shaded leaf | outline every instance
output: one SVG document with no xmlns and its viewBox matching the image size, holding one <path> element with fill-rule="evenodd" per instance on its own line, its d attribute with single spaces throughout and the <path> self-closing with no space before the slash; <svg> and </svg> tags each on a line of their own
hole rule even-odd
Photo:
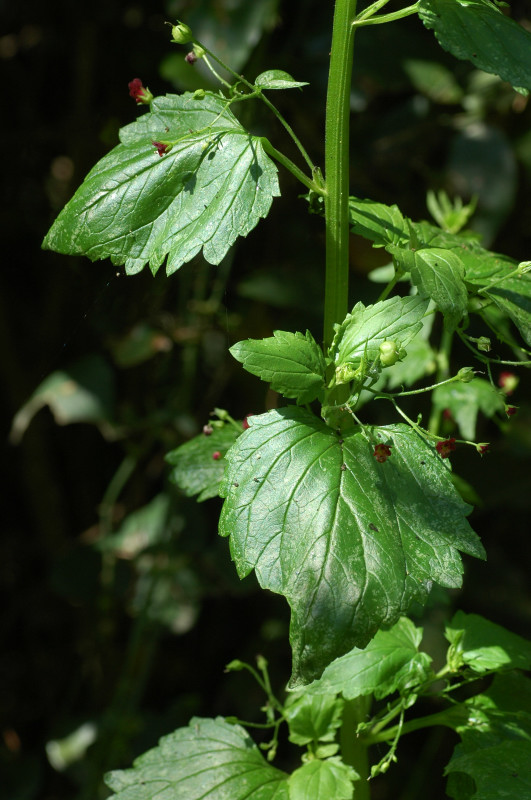
<svg viewBox="0 0 531 800">
<path fill-rule="evenodd" d="M 288 722 L 290 732 L 289 739 L 294 743 L 300 745 L 321 741 L 328 742 L 334 741 L 336 733 L 342 722 L 343 701 L 337 697 L 336 693 L 326 694 L 322 693 L 318 696 L 312 696 L 305 692 L 286 707 L 285 716 Z"/>
<path fill-rule="evenodd" d="M 477 68 L 497 75 L 517 88 L 531 89 L 531 34 L 524 28 L 503 14 L 497 6 L 488 0 L 419 0 L 419 15 L 425 26 L 433 31 L 440 45 L 458 59 L 468 60 Z"/>
<path fill-rule="evenodd" d="M 453 669 L 459 669 L 463 664 L 480 673 L 489 670 L 498 670 L 512 668 L 527 670 L 531 669 L 531 642 L 476 614 L 468 614 L 458 611 L 446 628 L 445 635 L 451 645 L 449 649 L 448 662 Z"/>
<path fill-rule="evenodd" d="M 340 439 L 337 433 L 303 408 L 290 407 L 249 418 L 250 427 L 227 453 L 228 467 L 219 491 L 225 499 L 220 520 L 220 535 L 230 536 L 231 554 L 241 578 L 254 569 L 261 585 L 286 597 L 292 609 L 290 636 L 293 652 L 292 686 L 316 679 L 329 662 L 355 646 L 363 648 L 382 625 L 393 624 L 414 600 L 425 601 L 433 580 L 444 586 L 460 586 L 462 566 L 458 550 L 483 558 L 484 550 L 465 519 L 469 509 L 454 489 L 444 461 L 405 424 L 379 428 L 377 438 L 391 446 L 392 456 L 382 465 L 373 457 L 374 445 L 357 432 Z"/>
<path fill-rule="evenodd" d="M 115 792 L 118 800 L 153 800 L 164 797 L 173 800 L 263 800 L 288 800 L 287 774 L 271 766 L 265 761 L 257 747 L 242 727 L 229 724 L 222 718 L 212 719 L 193 718 L 187 728 L 181 728 L 160 740 L 159 745 L 137 758 L 132 769 L 110 772 L 105 778 L 107 786 Z"/>
<path fill-rule="evenodd" d="M 211 435 L 200 434 L 167 454 L 165 458 L 168 463 L 174 467 L 169 474 L 170 481 L 175 484 L 188 496 L 198 495 L 198 502 L 217 496 L 219 492 L 219 485 L 224 473 L 226 462 L 224 456 L 239 436 L 238 430 L 228 423 L 221 428 L 215 428 Z M 217 459 L 212 458 L 215 452 L 221 452 L 221 458 Z"/>
<path fill-rule="evenodd" d="M 477 415 L 479 411 L 491 418 L 497 411 L 504 412 L 505 402 L 501 394 L 488 381 L 475 377 L 470 383 L 457 382 L 437 387 L 432 394 L 432 400 L 436 408 L 443 410 L 449 410 L 457 424 L 464 439 L 474 440 L 476 433 L 476 425 Z"/>
<path fill-rule="evenodd" d="M 255 85 L 263 89 L 272 90 L 296 88 L 309 85 L 307 82 L 296 81 L 285 71 L 273 69 L 262 73 L 255 79 Z"/>
<path fill-rule="evenodd" d="M 352 767 L 346 765 L 338 758 L 331 758 L 326 760 L 314 760 L 304 764 L 292 773 L 288 780 L 290 800 L 342 800 L 351 800 L 353 793 L 353 782 L 359 779 L 359 776 Z"/>
<path fill-rule="evenodd" d="M 527 274 L 518 278 L 514 277 L 506 280 L 501 285 L 489 290 L 486 294 L 494 301 L 498 308 L 507 314 L 516 326 L 527 345 L 531 347 L 531 276 Z"/>
<path fill-rule="evenodd" d="M 67 254 L 83 254 L 94 260 L 109 257 L 115 265 L 124 264 L 129 275 L 138 272 L 148 263 L 154 274 L 167 257 L 166 271 L 169 275 L 201 251 L 208 262 L 218 265 L 238 236 L 246 236 L 269 211 L 273 197 L 279 194 L 276 167 L 263 150 L 261 138 L 249 135 L 232 114 L 223 98 L 212 94 L 200 99 L 187 93 L 156 98 L 149 112 L 120 131 L 121 143 L 96 165 L 56 220 L 43 242 L 43 247 Z M 172 150 L 159 158 L 152 141 L 172 143 Z"/>
<path fill-rule="evenodd" d="M 307 688 L 308 693 L 317 694 L 341 693 L 347 699 L 353 699 L 360 696 L 374 694 L 376 698 L 380 699 L 396 691 L 403 691 L 419 684 L 427 677 L 431 660 L 429 655 L 418 650 L 422 637 L 422 629 L 418 628 L 407 617 L 403 617 L 388 631 L 380 630 L 364 649 L 355 648 L 326 667 L 321 678 Z"/>
<path fill-rule="evenodd" d="M 349 200 L 349 219 L 351 226 L 351 232 L 363 236 L 379 246 L 390 244 L 403 245 L 408 244 L 410 236 L 406 220 L 397 205 L 390 206 L 367 199 L 362 199 L 351 196 Z"/>
<path fill-rule="evenodd" d="M 299 332 L 293 333 L 282 331 L 275 331 L 273 337 L 259 340 L 251 339 L 239 342 L 230 348 L 231 355 L 242 363 L 246 370 L 271 384 L 271 388 L 287 398 L 295 398 L 298 403 L 305 404 L 319 397 L 324 388 L 324 380 L 326 365 L 322 351 L 308 330 L 305 335 Z"/>
</svg>

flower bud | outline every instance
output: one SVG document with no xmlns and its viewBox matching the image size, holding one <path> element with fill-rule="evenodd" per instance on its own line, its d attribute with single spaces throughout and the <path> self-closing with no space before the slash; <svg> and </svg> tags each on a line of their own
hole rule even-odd
<svg viewBox="0 0 531 800">
<path fill-rule="evenodd" d="M 198 89 L 194 91 L 193 95 L 195 99 L 203 99 L 206 95 L 206 91 L 202 89 Z"/>
<path fill-rule="evenodd" d="M 502 389 L 503 393 L 508 396 L 512 394 L 518 385 L 520 379 L 515 374 L 509 371 L 505 371 L 500 374 L 498 380 L 498 384 Z"/>
<path fill-rule="evenodd" d="M 196 59 L 200 59 L 204 57 L 206 55 L 206 51 L 202 46 L 198 44 L 194 44 L 193 47 L 192 53 L 193 53 Z"/>
<path fill-rule="evenodd" d="M 391 454 L 391 450 L 390 446 L 382 443 L 380 443 L 375 446 L 373 454 L 375 458 L 379 463 L 383 463 L 389 458 Z"/>
<path fill-rule="evenodd" d="M 459 380 L 466 383 L 471 381 L 474 379 L 475 375 L 474 369 L 471 367 L 463 367 L 458 371 L 457 376 Z"/>
<path fill-rule="evenodd" d="M 186 54 L 185 59 L 184 59 L 188 64 L 193 65 L 198 60 L 196 55 L 195 54 L 192 50 Z"/>
<path fill-rule="evenodd" d="M 394 365 L 400 358 L 399 348 L 396 342 L 388 340 L 381 343 L 379 348 L 381 365 L 385 367 Z"/>
<path fill-rule="evenodd" d="M 212 454 L 212 458 L 217 461 L 218 459 L 219 461 L 222 457 L 222 455 L 220 451 L 214 451 Z"/>
<path fill-rule="evenodd" d="M 444 459 L 449 457 L 450 453 L 454 451 L 456 448 L 455 438 L 452 437 L 446 440 L 437 442 L 436 449 L 440 456 Z"/>
<path fill-rule="evenodd" d="M 505 412 L 507 416 L 509 418 L 513 416 L 517 413 L 518 409 L 516 406 L 509 405 L 505 405 Z"/>
<path fill-rule="evenodd" d="M 142 82 L 138 77 L 128 83 L 129 93 L 130 97 L 136 100 L 136 104 L 150 104 L 153 99 L 153 95 L 148 88 L 144 87 Z"/>
<path fill-rule="evenodd" d="M 210 436 L 213 432 L 213 428 L 211 424 L 205 424 L 203 427 L 202 431 L 205 436 Z"/>
<path fill-rule="evenodd" d="M 479 454 L 482 455 L 486 453 L 490 450 L 490 444 L 488 443 L 479 443 L 477 444 L 476 445 L 476 449 Z"/>
<path fill-rule="evenodd" d="M 477 346 L 479 351 L 485 352 L 489 352 L 491 349 L 491 340 L 487 337 L 481 337 L 477 338 Z"/>
<path fill-rule="evenodd" d="M 172 42 L 179 44 L 186 44 L 192 41 L 193 37 L 192 32 L 189 26 L 183 23 L 179 22 L 174 26 L 172 28 Z"/>
</svg>

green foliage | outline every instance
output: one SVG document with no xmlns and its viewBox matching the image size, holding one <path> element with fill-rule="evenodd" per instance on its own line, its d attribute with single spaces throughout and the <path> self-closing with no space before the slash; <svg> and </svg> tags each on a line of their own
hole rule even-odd
<svg viewBox="0 0 531 800">
<path fill-rule="evenodd" d="M 273 90 L 296 88 L 308 85 L 308 83 L 296 81 L 287 73 L 281 70 L 268 70 L 260 74 L 255 81 L 255 85 L 262 89 Z"/>
<path fill-rule="evenodd" d="M 476 377 L 471 383 L 458 382 L 437 387 L 433 394 L 434 407 L 442 411 L 448 410 L 459 427 L 461 435 L 466 439 L 473 440 L 476 435 L 476 421 L 479 410 L 487 417 L 493 417 L 495 413 L 504 411 L 504 400 L 498 391 L 487 381 Z"/>
<path fill-rule="evenodd" d="M 315 760 L 304 764 L 292 773 L 288 780 L 290 800 L 306 800 L 310 797 L 314 800 L 351 800 L 354 781 L 359 778 L 353 768 L 346 765 L 340 759 L 332 758 L 325 761 Z"/>
<path fill-rule="evenodd" d="M 450 643 L 448 662 L 452 670 L 457 670 L 466 665 L 475 672 L 481 673 L 486 671 L 508 669 L 518 669 L 527 670 L 531 669 L 531 642 L 477 615 L 458 611 L 446 629 L 446 637 Z"/>
</svg>

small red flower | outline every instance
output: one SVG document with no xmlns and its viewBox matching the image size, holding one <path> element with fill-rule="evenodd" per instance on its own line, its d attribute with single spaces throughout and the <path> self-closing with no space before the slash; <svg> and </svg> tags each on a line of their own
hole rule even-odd
<svg viewBox="0 0 531 800">
<path fill-rule="evenodd" d="M 156 148 L 157 151 L 159 156 L 161 157 L 166 153 L 167 153 L 169 149 L 169 145 L 166 143 L 156 141 L 152 141 L 152 145 Z"/>
<path fill-rule="evenodd" d="M 391 453 L 391 448 L 387 445 L 382 443 L 378 443 L 375 447 L 373 454 L 375 458 L 379 463 L 383 463 L 390 457 Z"/>
<path fill-rule="evenodd" d="M 442 415 L 444 419 L 449 421 L 453 421 L 453 418 L 451 410 L 449 408 L 445 408 L 442 413 Z"/>
<path fill-rule="evenodd" d="M 518 409 L 516 406 L 509 405 L 505 405 L 505 410 L 507 417 L 511 417 L 517 413 Z"/>
<path fill-rule="evenodd" d="M 220 451 L 214 451 L 212 454 L 212 458 L 215 460 L 220 460 L 222 457 L 222 455 Z"/>
<path fill-rule="evenodd" d="M 488 443 L 478 443 L 476 446 L 477 452 L 481 455 L 482 455 L 486 453 L 490 450 L 490 444 Z"/>
<path fill-rule="evenodd" d="M 188 64 L 192 65 L 195 64 L 198 59 L 197 55 L 195 54 L 193 50 L 189 52 L 188 52 L 186 56 L 185 55 L 185 60 Z"/>
<path fill-rule="evenodd" d="M 509 371 L 506 371 L 499 374 L 498 383 L 502 389 L 503 393 L 508 396 L 512 394 L 516 388 L 519 382 L 519 378 L 513 373 Z"/>
<path fill-rule="evenodd" d="M 442 458 L 448 458 L 451 452 L 452 452 L 456 449 L 455 438 L 451 438 L 443 441 L 437 442 L 436 449 L 439 454 Z"/>
<path fill-rule="evenodd" d="M 202 431 L 205 436 L 209 436 L 213 433 L 213 429 L 212 425 L 208 424 L 204 424 Z"/>
<path fill-rule="evenodd" d="M 247 421 L 250 416 L 253 416 L 253 414 L 247 414 L 243 420 L 242 423 L 242 427 L 244 431 L 250 427 L 248 421 Z"/>
<path fill-rule="evenodd" d="M 129 94 L 138 104 L 149 104 L 153 98 L 152 94 L 148 89 L 144 87 L 142 82 L 139 78 L 135 78 L 128 84 Z"/>
</svg>

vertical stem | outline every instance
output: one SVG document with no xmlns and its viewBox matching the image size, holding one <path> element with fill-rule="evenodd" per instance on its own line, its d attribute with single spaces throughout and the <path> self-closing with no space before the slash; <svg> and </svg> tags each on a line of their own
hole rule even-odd
<svg viewBox="0 0 531 800">
<path fill-rule="evenodd" d="M 326 348 L 330 345 L 333 337 L 333 324 L 343 320 L 348 310 L 349 227 L 348 220 L 349 173 L 349 133 L 350 95 L 354 38 L 353 22 L 355 18 L 357 0 L 336 0 L 333 25 L 326 112 L 325 147 L 325 174 L 327 194 L 325 200 L 326 238 L 326 277 L 325 281 L 324 342 Z"/>
<path fill-rule="evenodd" d="M 356 736 L 356 730 L 359 723 L 365 721 L 371 702 L 370 698 L 364 696 L 345 702 L 344 706 L 341 731 L 340 730 L 341 753 L 343 762 L 353 767 L 360 776 L 360 780 L 356 781 L 354 787 L 355 800 L 370 800 L 370 789 L 368 781 L 369 769 L 367 747 L 362 739 Z"/>
<path fill-rule="evenodd" d="M 449 329 L 445 326 L 441 338 L 441 343 L 437 357 L 438 366 L 436 375 L 438 383 L 444 380 L 448 377 L 450 371 L 450 356 L 453 339 L 453 331 Z M 442 410 L 438 408 L 433 407 L 428 426 L 429 433 L 438 434 L 440 429 L 442 414 Z"/>
</svg>

